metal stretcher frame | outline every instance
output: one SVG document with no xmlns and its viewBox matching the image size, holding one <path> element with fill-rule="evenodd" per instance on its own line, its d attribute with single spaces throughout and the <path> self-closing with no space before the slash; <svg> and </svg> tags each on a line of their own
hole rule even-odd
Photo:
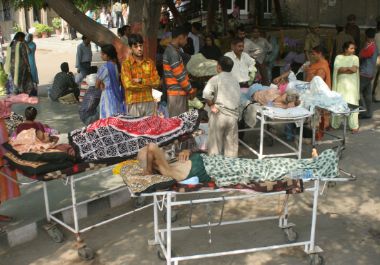
<svg viewBox="0 0 380 265">
<path fill-rule="evenodd" d="M 129 191 L 125 184 L 109 189 L 90 198 L 82 201 L 77 201 L 76 188 L 76 183 L 98 175 L 112 173 L 113 165 L 100 169 L 96 169 L 96 171 L 87 171 L 66 177 L 61 179 L 64 185 L 70 185 L 71 205 L 52 211 L 50 206 L 47 183 L 46 181 L 42 181 L 46 216 L 48 224 L 44 226 L 45 229 L 55 242 L 59 243 L 63 241 L 63 235 L 55 225 L 58 224 L 70 231 L 75 235 L 77 243 L 78 254 L 82 259 L 91 260 L 94 256 L 94 251 L 86 245 L 81 237 L 81 233 L 87 232 L 92 229 L 109 223 L 117 220 L 138 211 L 140 211 L 152 205 L 153 204 L 148 204 L 137 209 L 132 210 L 119 215 L 102 221 L 86 227 L 81 228 L 79 223 L 78 208 L 79 206 L 87 203 L 110 195 L 124 190 Z M 73 217 L 73 224 L 71 225 L 56 217 L 55 215 L 61 212 L 72 209 Z M 41 181 L 34 180 L 29 182 L 16 182 L 20 185 L 30 185 Z M 14 182 L 16 181 L 1 170 L 0 174 L 4 175 L 6 178 Z"/>
<path fill-rule="evenodd" d="M 343 112 L 333 112 L 330 110 L 324 108 L 316 107 L 315 112 L 313 116 L 312 129 L 312 144 L 313 146 L 338 143 L 338 146 L 343 150 L 344 150 L 346 146 L 347 128 L 347 123 L 348 119 L 351 114 L 356 113 L 364 112 L 365 110 L 364 108 L 360 107 L 349 110 L 351 111 Z M 316 135 L 317 125 L 319 124 L 318 119 L 318 113 L 317 115 L 318 110 L 322 110 L 327 111 L 334 115 L 335 116 L 339 116 L 343 117 L 343 131 L 341 136 L 332 134 L 324 129 L 323 133 L 331 137 L 333 139 L 320 140 L 316 140 Z"/>
<path fill-rule="evenodd" d="M 263 112 L 263 108 L 258 108 L 256 117 L 260 122 L 260 128 L 239 129 L 239 132 L 252 131 L 260 131 L 260 143 L 258 151 L 253 148 L 246 143 L 241 139 L 239 139 L 239 142 L 260 159 L 267 157 L 278 157 L 297 156 L 298 159 L 301 159 L 302 154 L 302 150 L 303 130 L 305 120 L 311 116 L 311 114 L 309 115 L 301 116 L 293 118 L 281 118 L 269 116 Z M 290 144 L 286 142 L 276 135 L 265 128 L 265 124 L 273 124 L 271 125 L 280 124 L 288 124 L 291 123 L 300 123 L 300 135 L 298 143 L 298 147 L 291 146 Z M 263 154 L 264 150 L 264 137 L 266 133 L 268 135 L 279 142 L 290 150 L 291 152 L 286 153 L 274 154 Z"/>
<path fill-rule="evenodd" d="M 293 230 L 294 224 L 288 222 L 288 200 L 285 201 L 283 213 L 279 216 L 272 216 L 231 221 L 222 221 L 222 215 L 219 223 L 214 223 L 195 225 L 191 225 L 176 227 L 172 226 L 172 218 L 173 206 L 190 205 L 219 202 L 224 202 L 232 200 L 245 200 L 286 194 L 286 191 L 266 193 L 250 192 L 243 195 L 222 195 L 214 198 L 215 194 L 228 193 L 229 190 L 224 189 L 216 190 L 207 190 L 192 192 L 181 193 L 170 191 L 142 194 L 139 196 L 148 197 L 153 197 L 154 239 L 149 241 L 149 245 L 154 245 L 158 246 L 158 257 L 166 260 L 166 265 L 177 265 L 182 261 L 241 254 L 280 249 L 284 248 L 300 246 L 304 246 L 304 252 L 310 256 L 310 265 L 321 265 L 324 263 L 323 258 L 319 253 L 324 252 L 321 248 L 315 244 L 318 201 L 318 197 L 320 193 L 320 183 L 322 180 L 325 184 L 322 190 L 323 191 L 329 182 L 343 182 L 357 179 L 355 177 L 341 169 L 341 173 L 349 176 L 349 178 L 319 179 L 309 180 L 308 182 L 313 183 L 312 187 L 305 188 L 304 192 L 312 193 L 313 197 L 313 206 L 311 214 L 310 236 L 308 240 L 297 242 L 297 234 Z M 212 253 L 197 254 L 185 256 L 173 256 L 173 252 L 172 248 L 173 244 L 172 235 L 173 232 L 187 230 L 197 228 L 212 227 L 255 222 L 273 220 L 279 219 L 279 228 L 283 230 L 288 239 L 288 243 L 276 245 L 243 249 L 224 251 Z M 207 198 L 177 200 L 177 198 L 185 194 L 209 194 L 213 197 Z M 166 208 L 166 223 L 163 228 L 159 228 L 159 211 L 164 211 Z M 236 192 L 240 190 L 232 190 Z M 222 209 L 221 215 L 224 213 Z"/>
</svg>

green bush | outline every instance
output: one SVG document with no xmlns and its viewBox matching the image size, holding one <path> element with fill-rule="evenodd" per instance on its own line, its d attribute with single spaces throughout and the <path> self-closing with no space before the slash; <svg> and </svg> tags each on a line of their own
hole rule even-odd
<svg viewBox="0 0 380 265">
<path fill-rule="evenodd" d="M 55 29 L 61 29 L 61 18 L 57 17 L 56 17 L 52 19 L 52 24 Z"/>
<path fill-rule="evenodd" d="M 36 32 L 39 34 L 45 33 L 49 33 L 53 32 L 53 27 L 51 27 L 47 25 L 43 24 L 36 23 L 32 25 L 36 28 Z"/>
</svg>

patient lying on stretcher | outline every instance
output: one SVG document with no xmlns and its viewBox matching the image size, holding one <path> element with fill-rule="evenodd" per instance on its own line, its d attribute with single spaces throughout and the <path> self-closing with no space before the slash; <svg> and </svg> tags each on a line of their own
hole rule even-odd
<svg viewBox="0 0 380 265">
<path fill-rule="evenodd" d="M 338 160 L 334 150 L 327 150 L 323 152 L 318 156 L 314 153 L 313 158 L 309 159 L 275 158 L 261 160 L 257 159 L 232 158 L 220 156 L 209 156 L 205 154 L 194 153 L 192 154 L 188 151 L 183 151 L 179 154 L 177 162 L 169 164 L 165 158 L 165 154 L 156 144 L 149 144 L 139 151 L 138 158 L 146 176 L 156 173 L 172 178 L 179 182 L 194 177 L 198 177 L 200 182 L 208 182 L 212 178 L 219 187 L 227 186 L 258 181 L 271 181 L 280 180 L 296 171 L 309 171 L 311 176 L 330 178 L 335 178 L 338 174 Z"/>
<path fill-rule="evenodd" d="M 246 93 L 242 92 L 242 99 L 249 100 L 259 103 L 264 106 L 271 106 L 285 109 L 295 107 L 300 105 L 299 95 L 293 91 L 286 91 L 288 81 L 284 80 L 276 85 L 266 86 L 259 84 L 254 84 L 250 87 Z"/>
</svg>

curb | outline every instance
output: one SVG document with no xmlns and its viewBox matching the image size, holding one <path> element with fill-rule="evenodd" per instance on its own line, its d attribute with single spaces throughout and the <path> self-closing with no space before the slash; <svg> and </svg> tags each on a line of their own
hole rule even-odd
<svg viewBox="0 0 380 265">
<path fill-rule="evenodd" d="M 47 222 L 46 217 L 42 217 L 42 218 L 38 220 L 28 224 L 12 229 L 7 230 L 5 227 L 5 232 L 0 234 L 0 245 L 6 249 L 11 248 L 30 241 L 36 238 L 40 233 L 47 233 L 43 227 Z M 124 204 L 128 202 L 131 197 L 128 191 L 124 190 L 112 194 L 78 206 L 77 211 L 79 220 L 86 218 L 89 216 L 104 210 L 114 208 Z M 69 224 L 73 224 L 73 213 L 71 209 L 68 209 L 59 214 L 55 215 L 60 219 Z M 60 225 L 58 223 L 57 227 L 62 230 L 67 230 Z"/>
</svg>

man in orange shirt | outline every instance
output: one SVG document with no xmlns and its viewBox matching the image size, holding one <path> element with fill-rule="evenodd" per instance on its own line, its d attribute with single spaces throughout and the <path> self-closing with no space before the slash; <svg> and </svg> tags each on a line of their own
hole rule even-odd
<svg viewBox="0 0 380 265">
<path fill-rule="evenodd" d="M 128 115 L 139 117 L 146 116 L 150 116 L 154 114 L 156 105 L 152 95 L 152 89 L 158 87 L 160 83 L 160 79 L 154 63 L 152 60 L 143 57 L 143 39 L 141 35 L 137 34 L 131 34 L 129 37 L 129 45 L 131 49 L 131 55 L 123 62 L 121 70 L 121 78 L 123 86 L 125 90 L 125 100 L 127 107 Z"/>
</svg>

